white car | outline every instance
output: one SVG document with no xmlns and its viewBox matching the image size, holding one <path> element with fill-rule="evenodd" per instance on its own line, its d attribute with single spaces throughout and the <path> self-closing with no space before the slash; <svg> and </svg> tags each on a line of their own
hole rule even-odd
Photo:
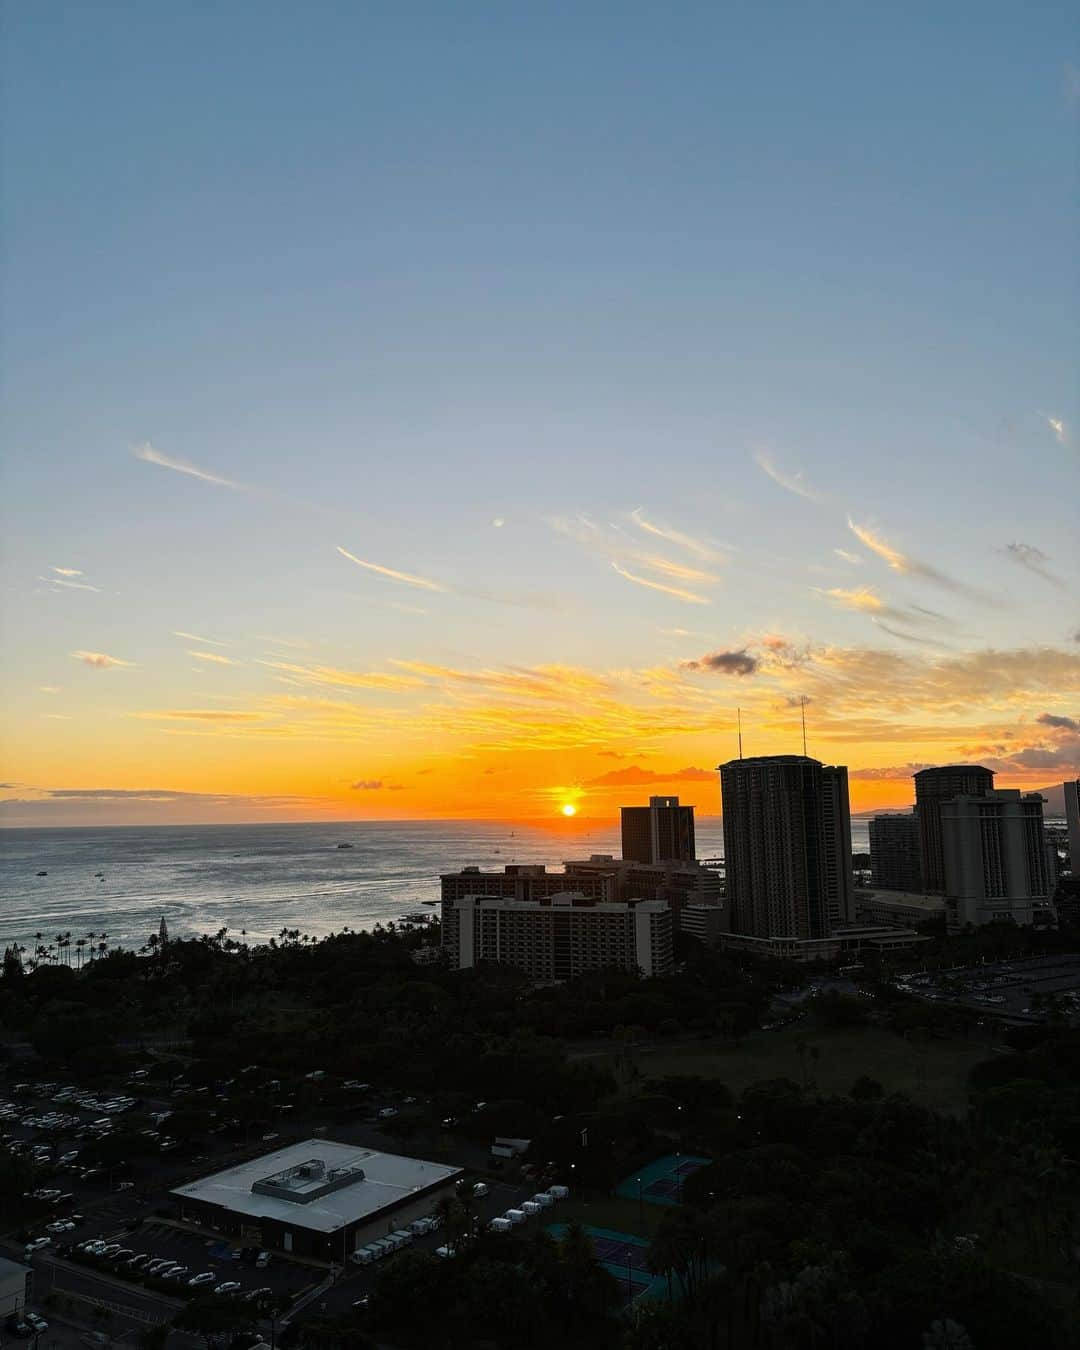
<svg viewBox="0 0 1080 1350">
<path fill-rule="evenodd" d="M 386 1119 L 394 1117 L 399 1113 L 396 1107 L 388 1106 L 379 1110 L 378 1114 L 379 1118 Z"/>
<path fill-rule="evenodd" d="M 25 1249 L 28 1254 L 51 1245 L 52 1239 L 46 1235 L 32 1240 L 27 1243 Z"/>
<path fill-rule="evenodd" d="M 49 1325 L 47 1321 L 36 1314 L 24 1309 L 23 1316 L 24 1321 L 39 1335 L 48 1330 Z"/>
<path fill-rule="evenodd" d="M 213 1283 L 216 1278 L 215 1274 L 211 1272 L 204 1272 L 189 1279 L 188 1282 L 189 1287 L 197 1288 Z"/>
<path fill-rule="evenodd" d="M 241 1284 L 236 1281 L 226 1281 L 217 1286 L 213 1292 L 217 1295 L 230 1295 L 241 1289 Z"/>
</svg>

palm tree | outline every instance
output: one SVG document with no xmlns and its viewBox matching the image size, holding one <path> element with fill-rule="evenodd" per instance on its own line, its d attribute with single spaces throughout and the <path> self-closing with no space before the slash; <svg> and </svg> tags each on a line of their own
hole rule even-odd
<svg viewBox="0 0 1080 1350">
<path fill-rule="evenodd" d="M 76 948 L 76 963 L 77 969 L 81 969 L 84 950 L 87 944 L 87 938 L 81 937 L 76 940 L 75 946 Z"/>
</svg>

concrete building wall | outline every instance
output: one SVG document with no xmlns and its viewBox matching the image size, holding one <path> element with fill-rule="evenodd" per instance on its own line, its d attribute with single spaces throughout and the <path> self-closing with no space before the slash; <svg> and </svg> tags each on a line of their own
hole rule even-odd
<svg viewBox="0 0 1080 1350">
<path fill-rule="evenodd" d="M 646 864 L 679 860 L 688 861 L 696 858 L 696 849 L 693 805 L 680 805 L 678 796 L 668 797 L 653 796 L 647 806 L 625 806 L 621 808 L 622 859 Z"/>
<path fill-rule="evenodd" d="M 1065 782 L 1063 785 L 1070 852 L 1071 872 L 1073 876 L 1080 876 L 1080 779 Z"/>
<path fill-rule="evenodd" d="M 0 1318 L 22 1311 L 31 1301 L 33 1282 L 33 1272 L 30 1267 L 20 1263 L 0 1258 Z M 4 1340 L 10 1340 L 5 1334 Z"/>
<path fill-rule="evenodd" d="M 640 969 L 647 976 L 667 974 L 672 964 L 671 909 L 659 902 L 592 904 L 579 896 L 563 895 L 546 904 L 491 898 L 466 897 L 450 904 L 458 930 L 456 966 L 460 968 L 485 962 L 514 966 L 538 981 L 569 980 L 586 971 L 615 966 L 628 970 Z"/>
<path fill-rule="evenodd" d="M 920 891 L 922 886 L 918 819 L 915 814 L 889 814 L 876 815 L 869 823 L 869 837 L 873 885 L 880 888 L 912 893 Z"/>
<path fill-rule="evenodd" d="M 959 796 L 939 806 L 944 860 L 945 890 L 950 927 L 961 928 L 1005 920 L 1027 926 L 1033 922 L 1037 903 L 1046 904 L 1050 894 L 1041 798 L 1033 794 L 1023 798 L 1018 790 L 998 790 L 976 796 Z"/>
<path fill-rule="evenodd" d="M 942 893 L 945 889 L 945 859 L 941 820 L 943 804 L 959 796 L 983 796 L 993 790 L 993 772 L 976 765 L 946 765 L 922 770 L 914 775 L 920 838 L 920 867 L 923 887 L 929 892 Z"/>
</svg>

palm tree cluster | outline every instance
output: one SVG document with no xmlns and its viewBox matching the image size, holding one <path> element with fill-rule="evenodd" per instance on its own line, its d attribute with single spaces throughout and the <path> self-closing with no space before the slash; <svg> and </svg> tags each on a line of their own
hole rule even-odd
<svg viewBox="0 0 1080 1350">
<path fill-rule="evenodd" d="M 14 943 L 7 951 L 17 957 L 22 967 L 29 973 L 42 966 L 59 965 L 81 969 L 85 961 L 103 958 L 109 951 L 108 933 L 90 931 L 74 939 L 71 930 L 57 933 L 50 941 L 40 929 L 33 936 L 33 948 Z"/>
</svg>

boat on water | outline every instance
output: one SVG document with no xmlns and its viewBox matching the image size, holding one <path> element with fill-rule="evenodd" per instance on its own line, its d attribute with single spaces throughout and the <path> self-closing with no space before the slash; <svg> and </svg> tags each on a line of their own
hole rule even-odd
<svg viewBox="0 0 1080 1350">
<path fill-rule="evenodd" d="M 402 922 L 411 923 L 428 923 L 432 917 L 427 911 L 414 911 L 406 914 L 402 917 Z"/>
<path fill-rule="evenodd" d="M 435 906 L 440 902 L 433 900 L 425 900 L 421 902 L 427 906 Z"/>
<path fill-rule="evenodd" d="M 341 842 L 336 845 L 336 848 L 340 850 L 351 849 L 355 846 L 351 843 L 347 842 Z"/>
<path fill-rule="evenodd" d="M 43 870 L 37 871 L 37 876 L 43 877 L 48 875 L 47 871 Z"/>
</svg>

